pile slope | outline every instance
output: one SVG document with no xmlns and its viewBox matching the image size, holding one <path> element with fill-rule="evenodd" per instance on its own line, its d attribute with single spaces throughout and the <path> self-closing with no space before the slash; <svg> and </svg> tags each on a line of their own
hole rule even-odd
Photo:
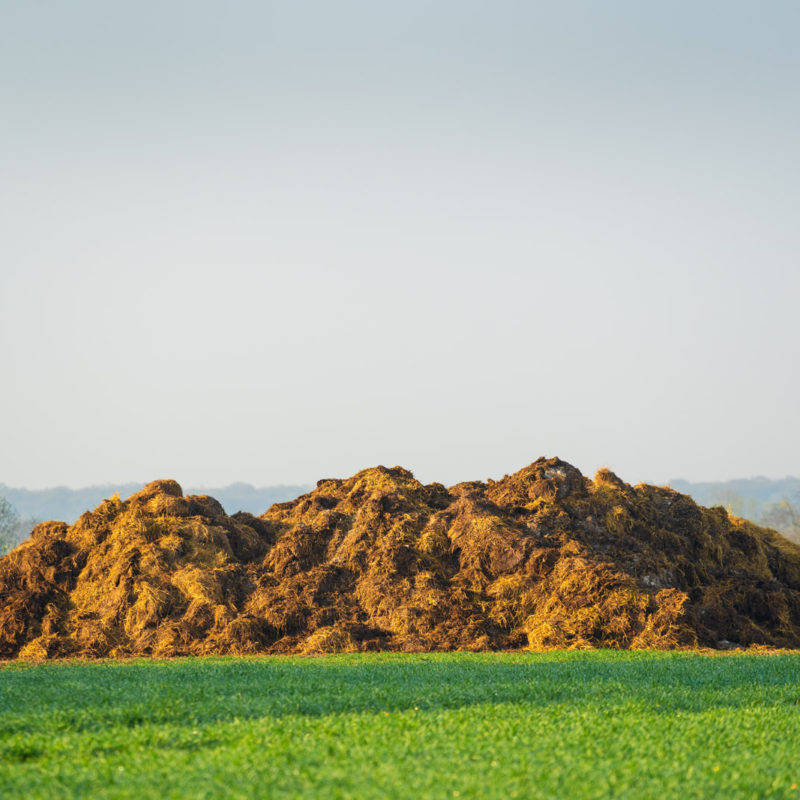
<svg viewBox="0 0 800 800">
<path fill-rule="evenodd" d="M 560 459 L 542 459 L 499 481 L 422 485 L 404 468 L 372 468 L 347 479 L 320 480 L 315 490 L 290 502 L 275 504 L 261 518 L 242 512 L 230 516 L 209 496 L 186 496 L 175 481 L 156 481 L 126 501 L 111 498 L 70 526 L 52 521 L 37 526 L 29 540 L 0 560 L 0 658 L 29 658 L 248 653 L 315 653 L 383 649 L 410 651 L 463 649 L 640 648 L 752 645 L 800 648 L 800 549 L 775 532 L 729 516 L 723 508 L 699 508 L 689 497 L 666 488 L 628 485 L 605 469 L 591 480 Z"/>
</svg>

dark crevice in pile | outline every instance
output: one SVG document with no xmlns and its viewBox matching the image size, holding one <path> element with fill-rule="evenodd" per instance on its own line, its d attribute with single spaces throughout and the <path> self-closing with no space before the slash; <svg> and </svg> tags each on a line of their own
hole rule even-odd
<svg viewBox="0 0 800 800">
<path fill-rule="evenodd" d="M 125 502 L 111 498 L 70 526 L 54 522 L 38 525 L 27 542 L 0 560 L 0 658 L 29 658 L 246 653 L 313 653 L 387 649 L 408 651 L 576 647 L 653 648 L 748 645 L 800 648 L 800 548 L 774 532 L 729 516 L 723 508 L 699 508 L 687 495 L 647 485 L 632 487 L 604 469 L 591 480 L 559 459 L 542 459 L 499 481 L 424 486 L 405 469 L 376 467 L 344 480 L 322 480 L 315 490 L 290 502 L 273 505 L 261 518 L 242 512 L 229 517 L 212 497 L 186 496 L 175 481 L 155 481 Z"/>
</svg>

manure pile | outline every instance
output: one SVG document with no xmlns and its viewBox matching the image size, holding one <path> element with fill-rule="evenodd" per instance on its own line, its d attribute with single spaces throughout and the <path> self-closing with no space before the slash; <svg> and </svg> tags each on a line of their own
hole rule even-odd
<svg viewBox="0 0 800 800">
<path fill-rule="evenodd" d="M 276 504 L 259 518 L 243 512 L 230 516 L 209 496 L 186 496 L 175 481 L 156 481 L 126 501 L 110 498 L 71 526 L 53 521 L 37 525 L 29 540 L 0 560 L 0 657 L 44 658 L 198 654 L 317 653 L 384 649 L 408 651 L 594 647 L 643 648 L 750 645 L 800 648 L 800 548 L 774 532 L 729 516 L 723 508 L 700 508 L 687 495 L 647 485 L 632 487 L 604 469 L 592 481 L 564 461 L 542 459 L 499 481 L 422 485 L 404 468 L 369 468 L 346 480 L 321 480 L 315 490 L 291 502 Z"/>
</svg>

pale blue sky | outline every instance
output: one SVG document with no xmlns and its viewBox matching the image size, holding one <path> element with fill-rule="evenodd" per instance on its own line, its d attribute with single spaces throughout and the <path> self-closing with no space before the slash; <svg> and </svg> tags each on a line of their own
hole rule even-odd
<svg viewBox="0 0 800 800">
<path fill-rule="evenodd" d="M 0 311 L 5 387 L 0 400 L 1 482 L 34 487 L 173 477 L 186 484 L 308 482 L 378 464 L 403 464 L 425 481 L 498 477 L 544 455 L 560 455 L 589 474 L 606 464 L 630 481 L 799 474 L 800 212 L 800 5 L 794 2 L 283 2 L 0 2 Z"/>
</svg>

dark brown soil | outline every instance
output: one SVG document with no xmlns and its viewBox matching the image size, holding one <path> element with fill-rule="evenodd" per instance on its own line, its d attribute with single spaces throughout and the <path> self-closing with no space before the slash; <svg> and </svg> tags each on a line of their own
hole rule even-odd
<svg viewBox="0 0 800 800">
<path fill-rule="evenodd" d="M 409 651 L 603 647 L 624 648 L 726 647 L 753 645 L 800 648 L 800 548 L 774 532 L 730 516 L 721 508 L 706 509 L 670 489 L 626 484 L 605 469 L 590 480 L 564 461 L 542 459 L 499 481 L 424 486 L 402 467 L 367 469 L 346 480 L 320 480 L 317 489 L 291 502 L 273 505 L 261 518 L 244 513 L 227 516 L 215 499 L 184 495 L 175 481 L 155 481 L 125 502 L 111 498 L 70 526 L 52 521 L 38 526 L 28 541 L 0 560 L 0 658 L 32 658 L 245 653 L 316 653 L 385 649 Z"/>
</svg>

